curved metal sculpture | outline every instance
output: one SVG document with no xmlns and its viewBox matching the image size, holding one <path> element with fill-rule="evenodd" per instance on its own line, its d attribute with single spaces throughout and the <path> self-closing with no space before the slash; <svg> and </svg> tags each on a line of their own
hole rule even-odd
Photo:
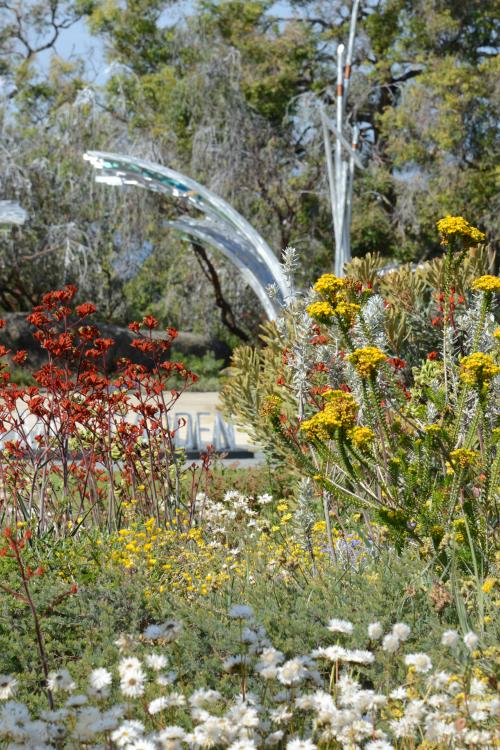
<svg viewBox="0 0 500 750">
<path fill-rule="evenodd" d="M 165 223 L 198 243 L 210 245 L 223 253 L 240 271 L 259 299 L 268 317 L 273 320 L 277 314 L 277 303 L 283 302 L 291 293 L 279 261 L 267 243 L 246 220 L 225 201 L 192 179 L 159 164 L 124 155 L 91 151 L 83 155 L 100 173 L 95 180 L 111 185 L 134 185 L 179 199 L 203 214 L 203 219 L 186 215 Z M 272 284 L 276 289 L 276 300 L 272 300 L 266 290 Z"/>
<path fill-rule="evenodd" d="M 0 224 L 8 224 L 23 225 L 27 218 L 27 212 L 16 202 L 9 200 L 0 200 Z"/>
</svg>

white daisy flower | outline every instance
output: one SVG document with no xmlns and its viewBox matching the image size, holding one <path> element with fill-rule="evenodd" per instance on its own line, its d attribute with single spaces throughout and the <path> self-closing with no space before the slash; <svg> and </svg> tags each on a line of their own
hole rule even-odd
<svg viewBox="0 0 500 750">
<path fill-rule="evenodd" d="M 328 630 L 332 632 L 337 632 L 345 634 L 351 634 L 353 631 L 353 624 L 349 621 L 332 618 L 329 622 L 327 626 Z"/>
<path fill-rule="evenodd" d="M 459 638 L 459 634 L 454 630 L 447 630 L 443 632 L 441 639 L 441 645 L 453 648 L 458 644 Z"/>
<path fill-rule="evenodd" d="M 375 622 L 368 625 L 368 635 L 371 640 L 377 640 L 381 638 L 383 634 L 383 628 L 380 622 Z"/>
<path fill-rule="evenodd" d="M 404 623 L 396 623 L 392 629 L 392 633 L 401 641 L 406 641 L 411 633 L 409 626 Z"/>
<path fill-rule="evenodd" d="M 416 672 L 421 673 L 425 673 L 429 672 L 432 668 L 432 663 L 430 658 L 427 654 L 423 653 L 417 653 L 413 654 L 408 654 L 405 658 L 405 664 L 414 668 Z"/>
<path fill-rule="evenodd" d="M 241 619 L 250 620 L 254 618 L 254 612 L 251 606 L 241 604 L 232 606 L 228 614 L 230 618 L 237 619 Z"/>
</svg>

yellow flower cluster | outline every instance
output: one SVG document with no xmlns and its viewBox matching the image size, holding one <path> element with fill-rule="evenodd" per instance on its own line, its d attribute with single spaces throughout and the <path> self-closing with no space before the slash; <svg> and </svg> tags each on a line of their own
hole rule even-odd
<svg viewBox="0 0 500 750">
<path fill-rule="evenodd" d="M 263 402 L 260 409 L 260 414 L 263 416 L 269 416 L 278 414 L 282 403 L 280 397 L 276 395 L 269 395 Z"/>
<path fill-rule="evenodd" d="M 349 302 L 345 300 L 340 300 L 336 306 L 334 311 L 336 315 L 342 318 L 351 325 L 354 322 L 358 313 L 361 308 L 359 304 Z"/>
<path fill-rule="evenodd" d="M 305 574 L 312 574 L 313 570 L 325 570 L 330 563 L 325 521 L 317 521 L 311 529 L 310 545 L 306 545 L 294 536 L 293 515 L 287 503 L 283 501 L 277 505 L 278 517 L 274 525 L 266 525 L 255 538 L 254 532 L 247 540 L 241 535 L 237 547 L 227 539 L 223 542 L 215 540 L 212 529 L 201 526 L 187 528 L 187 518 L 180 517 L 167 527 L 160 527 L 153 518 L 142 524 L 134 522 L 113 535 L 110 546 L 104 553 L 104 559 L 99 563 L 122 567 L 131 574 L 140 570 L 145 573 L 148 584 L 145 594 L 148 599 L 169 590 L 190 600 L 199 596 L 206 596 L 221 589 L 229 581 L 231 585 L 239 580 L 250 585 L 263 570 L 273 576 L 279 574 L 282 579 L 292 578 L 299 569 Z M 332 532 L 334 541 L 361 539 L 334 528 Z"/>
<path fill-rule="evenodd" d="M 388 358 L 378 347 L 369 346 L 369 347 L 360 348 L 349 354 L 347 358 L 354 366 L 359 375 L 363 378 L 370 378 L 374 376 L 380 364 Z"/>
<path fill-rule="evenodd" d="M 309 439 L 327 440 L 335 437 L 339 429 L 346 430 L 354 425 L 358 412 L 359 406 L 352 395 L 341 390 L 329 390 L 324 395 L 326 402 L 325 406 L 323 410 L 301 424 L 301 430 L 305 432 Z"/>
<path fill-rule="evenodd" d="M 486 292 L 500 292 L 500 277 L 495 276 L 491 275 L 484 275 L 472 281 L 472 287 L 474 290 Z"/>
<path fill-rule="evenodd" d="M 314 291 L 325 299 L 321 301 L 316 301 L 307 307 L 307 312 L 316 322 L 326 324 L 331 323 L 335 317 L 342 319 L 350 325 L 353 323 L 360 309 L 360 305 L 350 301 L 346 295 L 348 284 L 346 279 L 339 278 L 331 274 L 323 274 L 314 285 Z"/>
<path fill-rule="evenodd" d="M 335 311 L 329 302 L 323 301 L 318 301 L 313 303 L 312 303 L 306 308 L 309 316 L 318 323 L 327 324 L 333 322 L 335 315 Z"/>
<path fill-rule="evenodd" d="M 461 216 L 447 216 L 437 222 L 437 228 L 442 237 L 442 244 L 448 244 L 448 237 L 458 236 L 470 243 L 477 244 L 485 239 L 485 234 L 476 228 L 469 224 L 465 218 Z"/>
<path fill-rule="evenodd" d="M 322 296 L 329 297 L 333 300 L 335 300 L 338 293 L 343 290 L 346 284 L 346 280 L 342 278 L 337 277 L 332 274 L 323 274 L 317 281 L 313 287 L 316 292 Z"/>
<path fill-rule="evenodd" d="M 199 527 L 195 527 L 185 530 L 180 517 L 164 528 L 160 528 L 153 517 L 141 526 L 135 523 L 119 531 L 112 541 L 111 561 L 128 570 L 145 569 L 150 571 L 150 578 L 156 591 L 160 593 L 166 590 L 176 591 L 189 597 L 196 594 L 205 595 L 220 588 L 222 584 L 231 579 L 239 563 L 230 553 L 228 545 L 221 545 L 221 550 L 215 550 L 206 543 Z"/>
<path fill-rule="evenodd" d="M 477 451 L 464 448 L 459 448 L 450 452 L 450 457 L 452 464 L 461 468 L 466 468 L 475 464 L 480 454 Z"/>
<path fill-rule="evenodd" d="M 369 427 L 363 426 L 355 426 L 348 432 L 348 436 L 354 446 L 362 450 L 364 450 L 369 447 L 374 438 L 374 433 Z"/>
<path fill-rule="evenodd" d="M 494 577 L 490 576 L 486 578 L 482 586 L 482 591 L 487 594 L 489 594 L 495 587 L 498 583 L 498 579 Z"/>
<path fill-rule="evenodd" d="M 460 377 L 466 384 L 477 387 L 483 388 L 487 388 L 494 377 L 500 373 L 500 367 L 496 365 L 491 355 L 481 352 L 477 352 L 462 358 L 460 365 Z"/>
</svg>

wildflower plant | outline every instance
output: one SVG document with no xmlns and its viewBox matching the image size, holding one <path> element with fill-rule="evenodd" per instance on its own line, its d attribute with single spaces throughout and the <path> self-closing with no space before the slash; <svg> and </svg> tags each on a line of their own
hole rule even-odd
<svg viewBox="0 0 500 750">
<path fill-rule="evenodd" d="M 76 287 L 70 285 L 61 290 L 47 293 L 27 318 L 35 329 L 34 335 L 47 357 L 47 362 L 34 372 L 31 385 L 21 387 L 12 382 L 7 357 L 10 352 L 1 345 L 0 422 L 0 480 L 2 488 L 0 503 L 0 524 L 11 525 L 25 521 L 37 534 L 54 530 L 60 535 L 75 533 L 84 524 L 116 528 L 124 508 L 131 502 L 148 515 L 154 514 L 157 520 L 172 518 L 181 502 L 182 457 L 175 448 L 174 439 L 182 424 L 173 424 L 169 414 L 182 393 L 197 377 L 180 362 L 168 361 L 167 355 L 177 334 L 171 327 L 159 336 L 158 323 L 151 315 L 128 326 L 135 335 L 130 345 L 142 353 L 149 365 L 137 364 L 123 358 L 117 376 L 112 378 L 107 371 L 107 355 L 114 345 L 113 339 L 103 337 L 92 319 L 97 309 L 90 303 L 73 306 Z M 18 364 L 26 360 L 26 352 L 16 352 L 11 358 Z"/>
<path fill-rule="evenodd" d="M 126 748 L 130 750 L 173 750 L 221 747 L 233 750 L 257 750 L 274 746 L 288 750 L 315 750 L 319 747 L 340 748 L 360 747 L 370 750 L 396 750 L 410 747 L 461 748 L 494 747 L 498 740 L 498 700 L 494 677 L 488 670 L 488 657 L 494 656 L 495 649 L 487 651 L 474 631 L 462 635 L 450 629 L 434 635 L 441 640 L 441 656 L 437 659 L 413 648 L 411 628 L 405 622 L 396 622 L 387 632 L 380 623 L 373 622 L 363 632 L 351 621 L 333 618 L 318 624 L 318 646 L 308 653 L 286 653 L 276 648 L 250 606 L 237 603 L 230 608 L 225 622 L 233 640 L 233 653 L 222 655 L 221 673 L 211 686 L 195 685 L 183 675 L 183 622 L 172 620 L 147 625 L 139 636 L 123 635 L 116 640 L 114 660 L 82 672 L 77 664 L 60 666 L 46 677 L 54 702 L 46 708 L 30 711 L 25 699 L 31 685 L 22 676 L 0 675 L 0 746 L 25 750 L 38 746 L 48 750 L 84 747 Z M 181 673 L 171 667 L 179 662 Z"/>
<path fill-rule="evenodd" d="M 304 332 L 304 313 L 311 321 L 300 342 L 293 345 L 286 364 L 293 374 L 297 364 L 292 351 L 301 347 L 306 350 L 307 390 L 295 395 L 304 405 L 297 410 L 298 420 L 288 419 L 281 409 L 278 395 L 267 413 L 277 438 L 295 458 L 296 466 L 315 482 L 327 524 L 331 515 L 346 522 L 356 511 L 363 511 L 364 533 L 375 546 L 388 537 L 400 548 L 408 540 L 447 571 L 453 555 L 469 566 L 474 558 L 485 570 L 492 563 L 500 477 L 499 418 L 500 363 L 498 342 L 494 334 L 494 306 L 500 280 L 488 274 L 472 282 L 459 312 L 453 302 L 455 278 L 470 248 L 485 237 L 461 217 L 448 217 L 437 224 L 445 251 L 442 297 L 442 327 L 440 348 L 429 352 L 419 347 L 413 354 L 414 368 L 392 351 L 384 322 L 387 312 L 383 299 L 370 288 L 350 278 L 337 278 L 327 273 L 315 283 L 312 299 L 297 300 L 285 310 L 285 317 L 293 317 Z M 291 324 L 281 322 L 282 336 Z"/>
</svg>

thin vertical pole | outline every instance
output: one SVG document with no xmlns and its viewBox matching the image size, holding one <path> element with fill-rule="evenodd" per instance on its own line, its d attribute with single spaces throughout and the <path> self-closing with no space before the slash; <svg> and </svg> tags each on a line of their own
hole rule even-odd
<svg viewBox="0 0 500 750">
<path fill-rule="evenodd" d="M 352 200 L 354 173 L 355 164 L 354 161 L 354 154 L 357 149 L 359 137 L 359 128 L 355 125 L 353 129 L 352 144 L 353 153 L 350 157 L 349 162 L 346 195 L 346 210 L 345 229 L 344 233 L 345 239 L 345 262 L 349 262 L 351 259 L 351 254 L 350 231 L 352 216 Z"/>
<path fill-rule="evenodd" d="M 332 157 L 332 149 L 326 115 L 325 114 L 323 105 L 320 103 L 320 113 L 322 122 L 327 172 L 329 185 L 331 209 L 335 240 L 335 258 L 337 251 L 338 244 L 337 231 L 336 204 L 336 193 L 335 186 L 334 169 Z"/>
<path fill-rule="evenodd" d="M 357 20 L 360 0 L 354 0 L 352 8 L 348 44 L 347 49 L 344 78 L 344 94 L 345 92 L 344 104 L 347 100 L 347 94 L 349 87 L 352 68 L 352 62 L 356 29 Z"/>
<path fill-rule="evenodd" d="M 336 210 L 338 226 L 337 233 L 338 243 L 336 243 L 335 266 L 335 272 L 337 276 L 341 276 L 343 265 L 343 251 L 342 244 L 343 230 L 342 187 L 343 178 L 342 171 L 342 145 L 341 141 L 342 131 L 343 109 L 343 94 L 344 90 L 343 83 L 343 62 L 344 44 L 339 44 L 337 48 L 337 77 L 336 100 L 336 122 L 337 132 L 335 154 L 335 178 L 337 190 L 336 191 Z"/>
</svg>

